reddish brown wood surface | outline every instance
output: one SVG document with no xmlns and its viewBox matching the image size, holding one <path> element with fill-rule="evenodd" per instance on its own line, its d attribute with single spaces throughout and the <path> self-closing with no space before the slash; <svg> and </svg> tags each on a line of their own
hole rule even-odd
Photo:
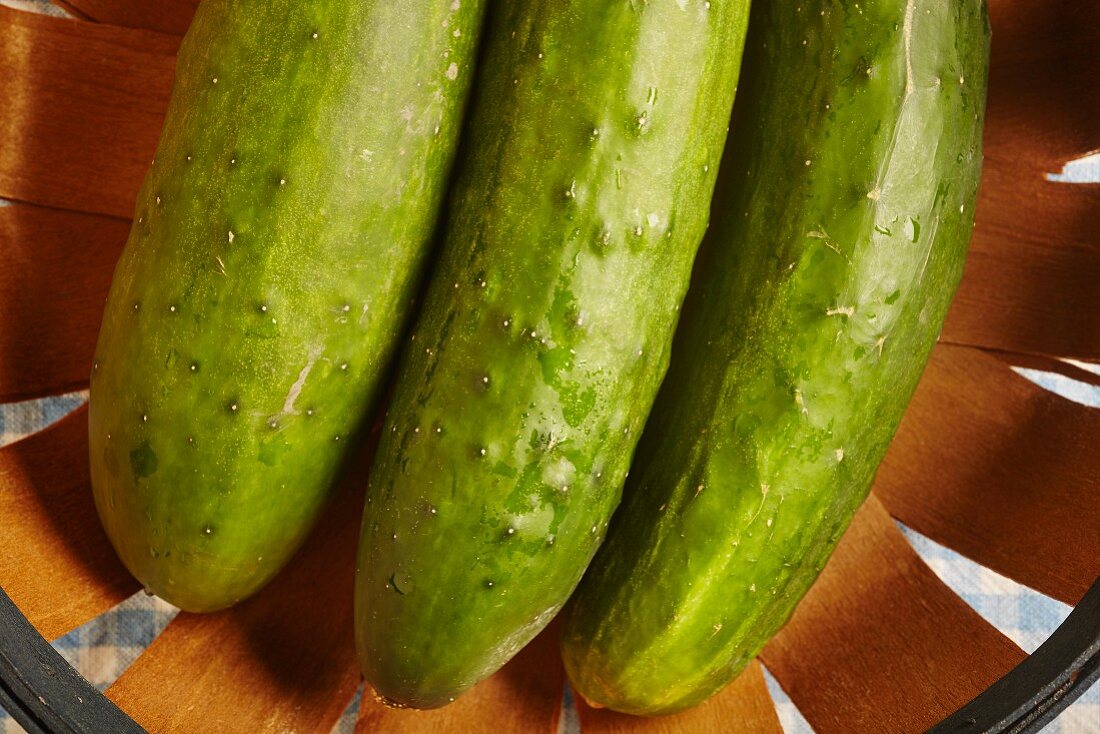
<svg viewBox="0 0 1100 734">
<path fill-rule="evenodd" d="M 989 0 L 993 36 L 985 145 L 987 157 L 1011 162 L 1018 171 L 1036 175 L 1060 171 L 1064 162 L 1100 148 L 1100 77 L 1097 73 L 1097 49 L 1100 45 L 1100 3 L 1092 0 Z"/>
<path fill-rule="evenodd" d="M 1081 362 L 1076 364 L 1071 362 L 1047 356 L 994 350 L 983 350 L 982 351 L 1012 366 L 1054 373 L 1067 377 L 1073 380 L 1095 386 L 1100 388 L 1100 374 L 1080 366 L 1087 363 Z"/>
<path fill-rule="evenodd" d="M 604 709 L 593 709 L 580 700 L 577 705 L 582 731 L 586 734 L 782 734 L 782 729 L 758 663 L 754 661 L 739 677 L 721 692 L 703 704 L 676 715 L 650 718 L 629 716 Z"/>
<path fill-rule="evenodd" d="M 439 709 L 424 711 L 393 709 L 379 702 L 368 687 L 364 693 L 356 729 L 359 734 L 393 732 L 403 734 L 555 734 L 558 728 L 565 677 L 558 650 L 558 626 L 555 622 L 498 672 L 475 686 L 453 703 Z"/>
<path fill-rule="evenodd" d="M 1100 359 L 1100 238 L 1094 224 L 1100 216 L 1100 185 L 1076 185 L 1046 181 L 1046 174 L 1060 172 L 1066 162 L 1100 148 L 1100 75 L 1096 74 L 1096 48 L 1100 46 L 1100 4 L 1092 0 L 989 0 L 993 34 L 989 97 L 984 137 L 986 158 L 977 212 L 977 223 L 964 278 L 944 329 L 945 341 L 997 349 L 1090 359 Z"/>
<path fill-rule="evenodd" d="M 985 165 L 974 234 L 964 276 L 942 333 L 945 341 L 997 349 L 1090 359 L 1100 358 L 1100 236 L 1095 223 L 1100 220 L 1100 184 L 1085 185 L 1048 182 L 1037 173 L 1022 174 L 992 158 Z M 1097 138 L 1100 145 L 1100 126 L 1097 122 Z"/>
<path fill-rule="evenodd" d="M 19 204 L 0 208 L 0 403 L 86 388 L 103 307 L 117 258 L 128 235 L 129 223 L 116 219 Z"/>
<path fill-rule="evenodd" d="M 157 33 L 32 14 L 0 6 L 0 141 L 0 196 L 50 206 L 130 218 L 137 190 L 154 153 L 169 95 L 178 37 Z"/>
<path fill-rule="evenodd" d="M 46 430 L 0 449 L 0 571 L 0 585 L 43 636 L 52 640 L 109 609 L 141 588 L 117 559 L 99 523 L 93 503 L 88 470 L 87 411 L 83 407 Z"/>
<path fill-rule="evenodd" d="M 1010 371 L 999 359 L 970 349 L 942 346 L 936 350 L 876 480 L 875 491 L 891 513 L 913 528 L 1001 573 L 1070 604 L 1076 603 L 1100 571 L 1100 413 L 1051 394 Z"/>
<path fill-rule="evenodd" d="M 355 552 L 361 514 L 366 460 L 348 479 L 324 521 L 291 564 L 262 592 L 227 611 L 203 615 L 181 613 L 119 679 L 106 694 L 150 732 L 212 733 L 241 732 L 280 734 L 284 732 L 329 732 L 348 705 L 360 681 L 354 648 L 352 602 Z"/>
<path fill-rule="evenodd" d="M 198 1 L 194 0 L 53 0 L 54 4 L 81 18 L 126 27 L 148 29 L 177 35 L 181 35 L 186 32 Z"/>
<path fill-rule="evenodd" d="M 818 734 L 891 733 L 920 733 L 961 707 L 1023 659 L 1024 653 L 949 590 L 919 558 L 873 495 L 862 507 L 826 567 L 785 628 L 764 648 L 762 659 Z"/>
</svg>

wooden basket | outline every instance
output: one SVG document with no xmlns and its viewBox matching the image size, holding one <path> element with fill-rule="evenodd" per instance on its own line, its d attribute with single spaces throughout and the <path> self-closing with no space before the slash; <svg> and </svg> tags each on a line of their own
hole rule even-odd
<svg viewBox="0 0 1100 734">
<path fill-rule="evenodd" d="M 1016 731 L 1035 726 L 1098 674 L 1100 590 L 1081 600 L 1100 569 L 1100 412 L 1059 398 L 1016 375 L 1010 364 L 1053 370 L 1096 384 L 1099 378 L 1060 359 L 1100 360 L 1100 185 L 1053 184 L 1043 175 L 1100 145 L 1100 4 L 1094 0 L 990 0 L 994 37 L 984 176 L 971 255 L 943 336 L 868 499 L 813 590 L 761 657 L 817 732 L 915 732 L 939 725 L 938 732 Z M 330 731 L 360 683 L 352 639 L 351 586 L 364 467 L 353 472 L 319 533 L 269 588 L 236 608 L 207 616 L 180 614 L 101 698 L 33 632 L 51 640 L 106 611 L 140 588 L 115 558 L 95 516 L 87 469 L 86 411 L 82 409 L 46 430 L 0 449 L 0 584 L 15 605 L 0 597 L 0 699 L 31 731 L 141 731 L 239 732 Z M 20 202 L 0 209 L 0 403 L 86 388 L 95 336 L 114 263 L 126 239 L 136 191 L 155 147 L 168 98 L 176 49 L 195 0 L 64 0 L 67 9 L 94 22 L 52 18 L 0 7 L 0 196 Z M 551 628 L 506 668 L 448 708 L 428 713 L 390 710 L 364 695 L 358 730 L 413 732 L 555 732 L 564 678 Z M 947 588 L 909 546 L 892 518 L 1021 583 L 1079 608 L 1059 632 L 1030 659 Z M 710 703 L 676 717 L 644 721 L 579 706 L 584 732 L 779 732 L 779 724 L 757 663 Z"/>
</svg>

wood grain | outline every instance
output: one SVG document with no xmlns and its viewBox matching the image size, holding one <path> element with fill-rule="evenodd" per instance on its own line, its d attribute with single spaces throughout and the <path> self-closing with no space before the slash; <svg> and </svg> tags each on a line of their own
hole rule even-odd
<svg viewBox="0 0 1100 734">
<path fill-rule="evenodd" d="M 346 479 L 336 501 L 301 552 L 271 584 L 255 596 L 226 611 L 203 615 L 181 613 L 106 693 L 109 697 L 151 733 L 174 732 L 222 734 L 231 731 L 266 733 L 330 731 L 353 697 L 360 679 L 354 646 L 352 600 L 355 555 L 367 465 L 365 455 Z"/>
<path fill-rule="evenodd" d="M 998 358 L 966 348 L 938 346 L 877 477 L 875 491 L 891 514 L 923 534 L 1007 576 L 1070 604 L 1076 603 L 1100 572 L 1100 411 L 1064 400 L 1015 374 Z"/>
<path fill-rule="evenodd" d="M 1096 49 L 1100 46 L 1100 4 L 1093 0 L 989 0 L 992 35 L 990 81 L 985 136 L 986 157 L 1011 162 L 1017 171 L 1034 175 L 1061 171 L 1062 163 L 1100 148 L 1100 77 L 1097 73 Z"/>
<path fill-rule="evenodd" d="M 168 101 L 179 37 L 28 13 L 0 6 L 0 107 L 0 197 L 91 213 L 131 218 L 137 190 L 153 155 Z"/>
<path fill-rule="evenodd" d="M 1100 242 L 1095 223 L 1100 220 L 1100 184 L 1081 185 L 1049 182 L 1036 175 L 1022 177 L 994 159 L 986 161 L 977 212 L 977 221 L 963 279 L 946 321 L 942 337 L 947 342 L 1004 350 L 1083 359 L 1100 359 Z"/>
<path fill-rule="evenodd" d="M 782 734 L 782 729 L 758 662 L 754 661 L 724 690 L 704 703 L 689 710 L 675 715 L 650 718 L 629 716 L 606 709 L 594 709 L 581 700 L 577 704 L 582 731 L 586 734 Z"/>
<path fill-rule="evenodd" d="M 87 409 L 82 407 L 44 431 L 0 448 L 0 516 L 4 532 L 0 532 L 0 585 L 44 638 L 54 639 L 115 606 L 140 588 L 116 557 L 98 521 L 90 487 L 87 440 Z"/>
<path fill-rule="evenodd" d="M 146 29 L 183 36 L 189 25 L 199 0 L 53 0 L 54 4 L 81 18 L 125 27 Z"/>
<path fill-rule="evenodd" d="M 982 351 L 1012 366 L 1017 367 L 1054 373 L 1085 384 L 1100 387 L 1100 374 L 1081 367 L 1085 362 L 1074 363 L 1051 357 L 1026 353 L 1011 352 L 983 349 Z"/>
<path fill-rule="evenodd" d="M 102 312 L 116 261 L 128 235 L 129 224 L 121 220 L 20 204 L 0 208 L 0 403 L 28 399 L 86 388 Z"/>
<path fill-rule="evenodd" d="M 363 696 L 356 728 L 357 734 L 370 734 L 376 732 L 399 732 L 403 734 L 556 734 L 560 716 L 565 677 L 558 650 L 559 626 L 555 621 L 497 673 L 476 685 L 453 703 L 439 709 L 423 711 L 389 708 L 379 701 L 368 687 Z"/>
<path fill-rule="evenodd" d="M 761 658 L 818 734 L 871 732 L 877 734 L 922 732 L 959 708 L 1023 659 L 1024 653 L 947 588 L 915 553 L 879 502 L 872 495 L 857 514 L 816 584 L 797 608 L 791 620 L 764 649 Z"/>
</svg>

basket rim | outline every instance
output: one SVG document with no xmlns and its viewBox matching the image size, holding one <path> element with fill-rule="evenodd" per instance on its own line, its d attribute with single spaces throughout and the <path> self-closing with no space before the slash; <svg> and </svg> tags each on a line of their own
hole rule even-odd
<svg viewBox="0 0 1100 734">
<path fill-rule="evenodd" d="M 96 732 L 116 732 L 120 734 L 145 734 L 145 730 L 82 676 L 42 636 L 31 624 L 5 592 L 0 587 L 0 705 L 30 734 L 92 734 Z"/>
</svg>

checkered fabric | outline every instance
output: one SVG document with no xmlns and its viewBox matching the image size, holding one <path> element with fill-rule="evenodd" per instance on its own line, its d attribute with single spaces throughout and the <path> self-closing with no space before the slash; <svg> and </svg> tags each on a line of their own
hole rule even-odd
<svg viewBox="0 0 1100 734">
<path fill-rule="evenodd" d="M 904 527 L 903 532 L 921 556 L 944 582 L 984 617 L 1027 652 L 1033 652 L 1067 616 L 1071 608 L 1020 585 L 961 556 Z M 169 623 L 177 610 L 160 599 L 139 593 L 109 612 L 53 642 L 56 649 L 93 684 L 105 690 Z M 42 400 L 0 407 L 0 446 L 48 425 L 81 405 L 87 397 L 84 392 Z M 1100 686 L 1084 694 L 1044 730 L 1049 734 L 1100 734 Z M 766 676 L 784 731 L 790 734 L 807 734 L 813 731 L 771 675 Z M 1052 375 L 1020 371 L 1046 387 L 1082 402 L 1100 405 L 1100 392 Z M 561 734 L 575 734 L 579 730 L 570 695 L 566 692 Z M 355 697 L 333 732 L 349 734 L 353 731 L 359 696 Z M 0 734 L 22 734 L 23 729 L 0 709 Z"/>
<path fill-rule="evenodd" d="M 933 570 L 975 610 L 1029 653 L 1034 651 L 1068 615 L 1070 608 L 978 565 L 904 527 L 905 535 Z M 88 681 L 105 690 L 171 621 L 177 610 L 161 600 L 139 593 L 109 612 L 54 642 L 55 647 Z M 76 393 L 39 401 L 0 406 L 0 446 L 53 423 L 86 401 L 86 393 Z M 1045 729 L 1045 734 L 1100 734 L 1100 685 L 1085 694 Z M 1083 403 L 1100 408 L 1100 391 L 1058 376 L 1020 369 L 1021 374 L 1051 390 Z M 813 731 L 771 675 L 766 676 L 785 733 L 807 734 Z M 1062 173 L 1049 176 L 1053 180 L 1069 182 L 1100 181 L 1100 154 L 1068 166 Z M 62 13 L 44 0 L 0 0 L 0 4 L 54 14 Z M 579 731 L 576 715 L 567 690 L 561 734 L 573 734 Z M 343 734 L 353 732 L 358 694 L 333 731 Z M 0 708 L 0 734 L 22 734 L 23 729 Z"/>
</svg>

